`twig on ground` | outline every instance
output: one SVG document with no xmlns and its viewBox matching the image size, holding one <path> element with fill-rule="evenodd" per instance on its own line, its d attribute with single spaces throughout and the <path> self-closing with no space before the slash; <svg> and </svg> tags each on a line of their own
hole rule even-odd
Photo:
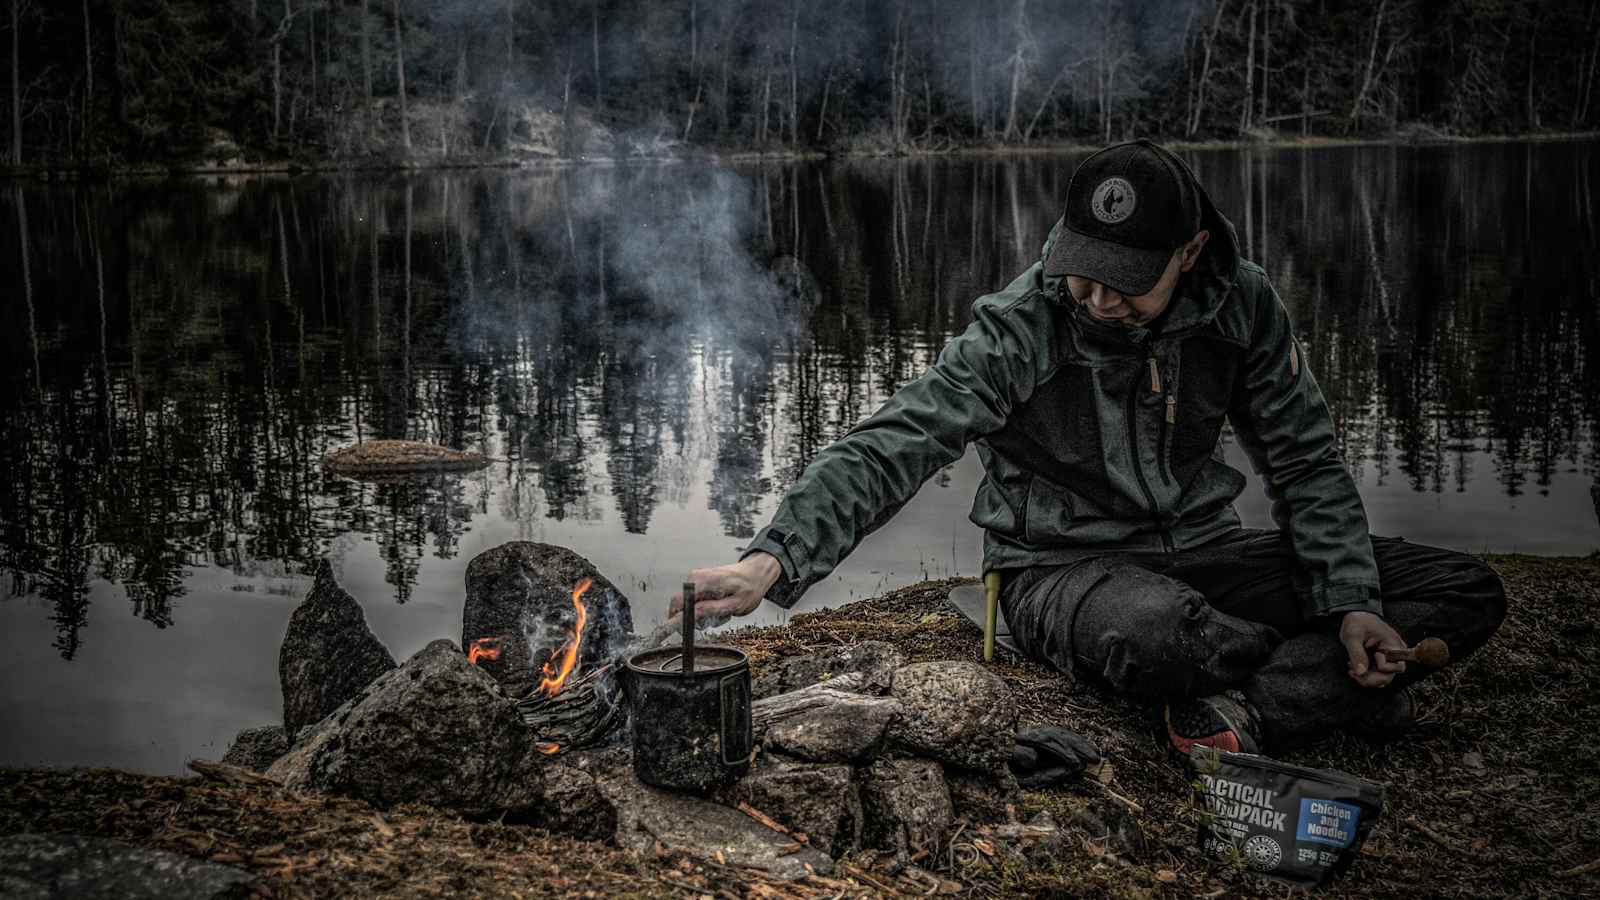
<svg viewBox="0 0 1600 900">
<path fill-rule="evenodd" d="M 1460 848 L 1444 836 L 1420 822 L 1415 816 L 1408 816 L 1404 821 L 1409 826 L 1439 846 L 1452 852 L 1460 852 Z"/>
<path fill-rule="evenodd" d="M 1573 867 L 1556 873 L 1554 877 L 1561 878 L 1573 878 L 1599 871 L 1600 871 L 1600 860 L 1596 860 L 1591 862 Z"/>
</svg>

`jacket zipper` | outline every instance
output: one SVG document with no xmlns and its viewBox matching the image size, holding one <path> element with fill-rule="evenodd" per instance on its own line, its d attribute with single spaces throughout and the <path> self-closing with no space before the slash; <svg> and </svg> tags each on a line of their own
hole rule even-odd
<svg viewBox="0 0 1600 900">
<path fill-rule="evenodd" d="M 1127 425 L 1130 455 L 1136 477 L 1161 540 L 1164 550 L 1169 552 L 1173 550 L 1171 538 L 1165 529 L 1161 528 L 1155 500 L 1144 473 L 1140 460 L 1138 450 L 1137 419 L 1137 400 L 1140 388 L 1136 379 L 1128 396 L 1127 411 Z M 1159 373 L 1152 353 L 1148 358 L 1152 380 L 1152 386 L 1159 387 Z"/>
<path fill-rule="evenodd" d="M 1176 415 L 1176 393 L 1165 391 L 1156 359 L 1153 355 L 1148 358 L 1150 372 L 1152 393 L 1164 395 L 1164 415 L 1160 426 L 1157 451 L 1158 470 L 1164 482 L 1168 484 L 1172 483 L 1167 447 L 1169 427 L 1175 425 Z"/>
</svg>

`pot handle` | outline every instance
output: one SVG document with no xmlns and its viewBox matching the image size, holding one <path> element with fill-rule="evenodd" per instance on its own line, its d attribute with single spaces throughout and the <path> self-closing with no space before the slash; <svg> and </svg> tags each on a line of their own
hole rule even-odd
<svg viewBox="0 0 1600 900">
<path fill-rule="evenodd" d="M 754 754 L 749 674 L 747 670 L 728 674 L 720 679 L 721 734 L 722 762 L 728 766 L 747 764 L 753 760 Z"/>
</svg>

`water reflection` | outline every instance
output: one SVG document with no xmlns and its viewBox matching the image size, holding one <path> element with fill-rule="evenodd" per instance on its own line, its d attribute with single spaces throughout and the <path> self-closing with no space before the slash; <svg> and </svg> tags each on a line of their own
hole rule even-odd
<svg viewBox="0 0 1600 900">
<path fill-rule="evenodd" d="M 1071 163 L 1060 159 L 842 163 L 735 171 L 697 166 L 51 187 L 11 185 L 0 214 L 17 229 L 0 254 L 19 299 L 1 311 L 0 561 L 11 596 L 43 600 L 55 622 L 55 652 L 71 660 L 83 643 L 94 582 L 120 586 L 134 615 L 161 629 L 172 625 L 196 570 L 295 572 L 370 538 L 396 602 L 411 600 L 425 561 L 457 558 L 469 529 L 499 520 L 530 536 L 544 520 L 581 522 L 620 536 L 659 532 L 661 515 L 703 497 L 705 517 L 676 516 L 670 528 L 748 539 L 814 454 L 930 363 L 945 339 L 965 326 L 972 298 L 1007 281 L 1032 259 L 1062 196 Z M 1367 498 L 1462 491 L 1489 478 L 1504 499 L 1476 548 L 1500 546 L 1499 534 L 1551 527 L 1513 505 L 1518 495 L 1549 492 L 1562 472 L 1596 473 L 1597 372 L 1594 145 L 1506 145 L 1480 147 L 1204 153 L 1189 157 L 1293 309 Z M 374 486 L 329 477 L 318 463 L 327 450 L 368 437 L 408 437 L 486 452 L 495 465 L 476 476 Z M 1572 553 L 1593 549 L 1593 534 L 1552 539 Z"/>
</svg>

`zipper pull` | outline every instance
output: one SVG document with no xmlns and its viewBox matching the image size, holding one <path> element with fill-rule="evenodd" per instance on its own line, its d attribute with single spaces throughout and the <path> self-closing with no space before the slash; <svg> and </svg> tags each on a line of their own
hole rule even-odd
<svg viewBox="0 0 1600 900">
<path fill-rule="evenodd" d="M 1175 395 L 1168 395 L 1166 398 L 1166 420 L 1169 425 L 1174 425 L 1176 422 L 1176 411 L 1177 403 Z"/>
<path fill-rule="evenodd" d="M 1158 364 L 1156 359 L 1153 355 L 1148 358 L 1150 373 L 1150 389 L 1152 393 L 1161 393 L 1162 387 Z"/>
</svg>

